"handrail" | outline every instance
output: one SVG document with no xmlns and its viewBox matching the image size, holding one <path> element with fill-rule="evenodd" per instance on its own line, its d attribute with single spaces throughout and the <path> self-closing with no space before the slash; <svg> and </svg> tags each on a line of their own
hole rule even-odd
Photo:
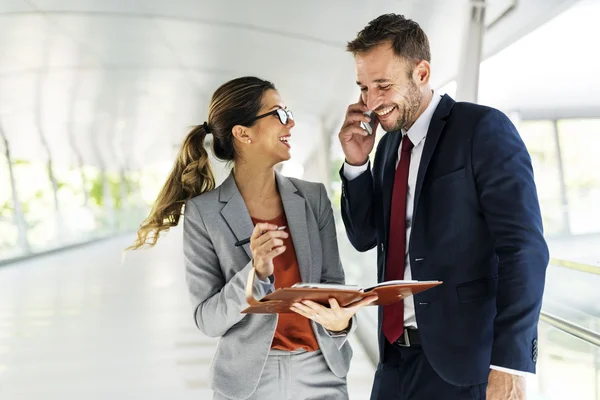
<svg viewBox="0 0 600 400">
<path fill-rule="evenodd" d="M 124 230 L 112 232 L 102 236 L 91 237 L 78 242 L 63 245 L 59 247 L 50 248 L 43 250 L 29 253 L 5 259 L 0 259 L 0 268 L 6 266 L 46 256 L 57 253 L 73 250 L 82 247 L 123 236 L 135 236 L 136 229 L 124 229 Z"/>
<path fill-rule="evenodd" d="M 600 347 L 600 334 L 597 333 L 588 329 L 572 323 L 564 319 L 547 313 L 542 311 L 539 319 L 558 329 L 566 333 L 576 337 L 582 340 L 595 346 Z"/>
<path fill-rule="evenodd" d="M 586 264 L 565 260 L 557 259 L 552 257 L 549 262 L 550 265 L 554 265 L 570 269 L 579 270 L 577 271 L 600 275 L 600 266 L 597 266 Z"/>
</svg>

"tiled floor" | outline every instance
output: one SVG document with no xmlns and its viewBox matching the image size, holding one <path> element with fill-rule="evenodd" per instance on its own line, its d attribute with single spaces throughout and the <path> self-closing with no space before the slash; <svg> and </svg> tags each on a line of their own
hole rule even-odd
<svg viewBox="0 0 600 400">
<path fill-rule="evenodd" d="M 27 261 L 0 268 L 0 399 L 89 400 L 104 399 L 212 399 L 211 392 L 208 388 L 208 369 L 217 343 L 215 339 L 205 337 L 195 328 L 184 278 L 179 229 L 163 238 L 156 249 L 128 253 L 123 263 L 120 250 L 127 245 L 129 238 L 117 238 L 90 246 Z M 359 343 L 353 339 L 355 354 L 349 378 L 349 389 L 352 400 L 368 399 L 374 371 Z"/>
</svg>

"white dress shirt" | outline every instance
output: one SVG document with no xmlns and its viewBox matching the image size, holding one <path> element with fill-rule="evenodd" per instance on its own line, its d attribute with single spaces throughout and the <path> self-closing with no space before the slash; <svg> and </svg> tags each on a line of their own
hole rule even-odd
<svg viewBox="0 0 600 400">
<path fill-rule="evenodd" d="M 441 100 L 441 96 L 438 92 L 434 92 L 431 101 L 426 109 L 415 122 L 408 131 L 402 130 L 402 134 L 408 136 L 414 146 L 411 152 L 411 156 L 409 170 L 406 209 L 406 218 L 407 222 L 406 235 L 406 255 L 409 251 L 409 245 L 414 207 L 414 203 L 416 184 L 418 171 L 430 123 L 434 113 Z M 417 329 L 414 301 L 414 296 L 404 299 L 404 326 Z M 344 176 L 349 181 L 357 177 L 368 169 L 368 162 L 360 166 L 354 166 L 344 163 Z M 406 261 L 404 275 L 405 280 L 412 280 L 410 257 L 406 257 Z M 491 365 L 491 368 L 501 371 L 519 375 L 523 375 L 527 373 Z M 401 146 L 399 146 L 396 167 L 397 167 L 401 154 Z"/>
</svg>

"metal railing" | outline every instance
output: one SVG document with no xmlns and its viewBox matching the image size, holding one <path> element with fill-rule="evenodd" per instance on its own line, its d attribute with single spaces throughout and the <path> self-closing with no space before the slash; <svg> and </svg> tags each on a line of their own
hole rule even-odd
<svg viewBox="0 0 600 400">
<path fill-rule="evenodd" d="M 540 320 L 550 325 L 555 328 L 580 339 L 595 346 L 600 347 L 600 334 L 568 321 L 564 319 L 542 311 L 540 315 Z"/>
<path fill-rule="evenodd" d="M 550 258 L 549 265 L 559 266 L 565 268 L 571 269 L 579 271 L 593 274 L 600 275 L 600 265 L 597 266 L 581 263 L 553 258 Z"/>
</svg>

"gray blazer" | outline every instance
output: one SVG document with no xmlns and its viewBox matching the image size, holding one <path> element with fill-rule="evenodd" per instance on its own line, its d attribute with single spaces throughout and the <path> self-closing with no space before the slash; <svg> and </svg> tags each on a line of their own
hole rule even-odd
<svg viewBox="0 0 600 400">
<path fill-rule="evenodd" d="M 209 337 L 221 337 L 211 368 L 210 377 L 212 389 L 229 398 L 244 399 L 250 396 L 257 386 L 270 349 L 276 327 L 278 314 L 241 314 L 248 305 L 245 298 L 245 284 L 252 266 L 250 246 L 235 247 L 233 243 L 250 236 L 254 228 L 251 218 L 231 173 L 223 184 L 211 191 L 189 200 L 185 205 L 184 220 L 184 253 L 187 281 L 194 308 L 194 319 L 198 328 Z M 339 257 L 333 212 L 324 185 L 285 177 L 276 172 L 276 180 L 286 215 L 303 282 L 344 283 L 344 274 Z M 348 372 L 352 351 L 346 336 L 333 337 L 320 325 L 311 321 L 318 344 L 331 371 L 339 377 L 344 377 Z M 264 282 L 256 278 L 254 287 L 255 297 L 261 297 L 274 290 L 273 284 Z M 356 328 L 356 321 L 352 320 L 352 328 Z"/>
</svg>

